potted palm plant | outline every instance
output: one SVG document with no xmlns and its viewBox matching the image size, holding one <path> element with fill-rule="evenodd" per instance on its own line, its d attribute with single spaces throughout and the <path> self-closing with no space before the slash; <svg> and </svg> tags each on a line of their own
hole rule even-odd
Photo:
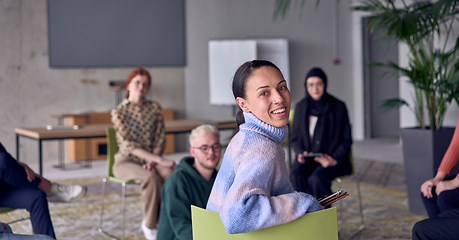
<svg viewBox="0 0 459 240">
<path fill-rule="evenodd" d="M 423 215 L 427 215 L 420 196 L 420 187 L 423 182 L 434 177 L 454 132 L 454 128 L 446 128 L 442 126 L 447 107 L 454 101 L 459 102 L 459 38 L 455 37 L 454 44 L 450 44 L 453 35 L 454 23 L 457 23 L 456 15 L 459 10 L 459 0 L 440 0 L 434 3 L 426 1 L 408 4 L 404 1 L 380 0 L 362 0 L 355 10 L 371 13 L 373 17 L 369 24 L 369 30 L 371 31 L 377 28 L 385 29 L 388 36 L 394 36 L 407 45 L 409 50 L 408 66 L 404 67 L 392 62 L 384 63 L 372 63 L 371 66 L 380 66 L 395 69 L 414 87 L 414 103 L 411 107 L 404 99 L 389 99 L 382 102 L 382 108 L 388 110 L 406 106 L 411 109 L 416 117 L 419 127 L 413 128 L 401 129 L 403 148 L 405 172 L 409 202 L 411 212 Z"/>
<path fill-rule="evenodd" d="M 447 108 L 453 100 L 458 103 L 459 91 L 459 38 L 453 35 L 453 30 L 457 21 L 456 16 L 459 11 L 459 0 L 439 0 L 434 3 L 427 1 L 413 1 L 409 4 L 403 0 L 360 0 L 354 10 L 366 12 L 372 14 L 372 19 L 369 24 L 369 30 L 382 29 L 387 31 L 387 35 L 397 37 L 399 41 L 407 45 L 409 50 L 408 66 L 402 66 L 392 62 L 382 63 L 372 63 L 371 66 L 384 67 L 394 69 L 412 85 L 414 90 L 413 99 L 414 104 L 410 106 L 405 99 L 390 99 L 383 101 L 381 105 L 383 110 L 397 109 L 405 105 L 413 112 L 420 127 L 401 129 L 402 136 L 406 179 L 410 210 L 415 213 L 426 215 L 420 196 L 420 185 L 426 180 L 434 176 L 452 137 L 455 128 L 442 127 Z M 293 0 L 275 0 L 274 19 L 283 19 L 291 7 Z M 300 8 L 304 6 L 305 0 L 297 0 L 296 3 L 300 3 Z M 319 4 L 321 0 L 316 0 L 316 8 Z M 458 173 L 455 168 L 452 173 Z"/>
</svg>

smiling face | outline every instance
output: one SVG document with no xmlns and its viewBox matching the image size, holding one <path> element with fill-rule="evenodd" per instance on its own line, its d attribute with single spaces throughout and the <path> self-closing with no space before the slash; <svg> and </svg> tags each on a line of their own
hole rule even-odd
<svg viewBox="0 0 459 240">
<path fill-rule="evenodd" d="M 270 125 L 277 127 L 282 127 L 287 125 L 290 111 L 291 96 L 284 78 L 280 71 L 273 67 L 265 66 L 255 70 L 247 79 L 245 89 L 245 98 L 239 97 L 236 99 L 238 104 L 244 112 L 251 112 L 260 120 Z"/>
<path fill-rule="evenodd" d="M 127 87 L 129 91 L 129 98 L 138 98 L 136 99 L 143 97 L 148 93 L 150 85 L 150 81 L 149 81 L 147 76 L 141 75 L 136 75 L 130 82 Z"/>
<path fill-rule="evenodd" d="M 309 77 L 306 81 L 306 86 L 308 94 L 315 100 L 317 101 L 320 100 L 323 95 L 325 90 L 325 86 L 323 80 L 320 78 L 315 76 L 313 77 Z"/>
</svg>

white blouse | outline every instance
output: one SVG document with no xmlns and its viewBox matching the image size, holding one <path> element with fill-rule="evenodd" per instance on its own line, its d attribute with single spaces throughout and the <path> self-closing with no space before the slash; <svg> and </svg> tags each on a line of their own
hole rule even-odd
<svg viewBox="0 0 459 240">
<path fill-rule="evenodd" d="M 310 115 L 309 120 L 309 129 L 310 139 L 312 142 L 313 138 L 315 129 L 318 119 L 318 118 L 319 117 L 315 116 Z"/>
</svg>

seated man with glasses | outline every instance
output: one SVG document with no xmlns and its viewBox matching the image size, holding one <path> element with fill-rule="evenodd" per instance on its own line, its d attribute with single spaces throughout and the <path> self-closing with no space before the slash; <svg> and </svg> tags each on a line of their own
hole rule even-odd
<svg viewBox="0 0 459 240">
<path fill-rule="evenodd" d="M 192 130 L 189 138 L 190 146 L 189 150 L 192 157 L 184 157 L 177 166 L 165 182 L 162 188 L 162 198 L 157 239 L 165 240 L 180 239 L 192 239 L 191 204 L 205 209 L 214 182 L 217 175 L 216 167 L 220 160 L 222 147 L 219 140 L 220 136 L 217 127 L 210 125 L 202 125 Z"/>
</svg>

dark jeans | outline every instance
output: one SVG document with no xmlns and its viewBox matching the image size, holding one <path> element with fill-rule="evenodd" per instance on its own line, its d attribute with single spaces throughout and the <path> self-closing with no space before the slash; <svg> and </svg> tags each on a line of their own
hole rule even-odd
<svg viewBox="0 0 459 240">
<path fill-rule="evenodd" d="M 459 209 L 459 188 L 453 189 L 454 190 L 443 191 L 438 197 L 435 192 L 436 188 L 434 187 L 432 190 L 433 198 L 426 198 L 421 194 L 422 199 L 425 207 L 427 211 L 429 218 L 437 218 L 439 214 L 445 211 L 452 209 Z M 455 177 L 445 179 L 449 180 Z"/>
<path fill-rule="evenodd" d="M 0 152 L 0 206 L 18 209 L 25 209 L 29 212 L 33 230 L 35 234 L 45 234 L 55 239 L 55 235 L 49 211 L 47 198 L 45 193 L 41 190 L 37 188 L 40 180 L 38 178 L 30 183 L 27 179 L 27 175 L 23 167 L 6 152 Z"/>
<path fill-rule="evenodd" d="M 459 239 L 459 209 L 451 209 L 441 213 L 435 218 L 431 218 L 420 221 L 415 224 L 412 230 L 412 240 L 455 240 Z"/>
<path fill-rule="evenodd" d="M 333 180 L 337 177 L 347 175 L 352 173 L 352 168 L 350 164 L 345 166 L 337 165 L 333 167 L 324 168 L 318 163 L 312 160 L 302 164 L 297 161 L 293 164 L 290 176 L 290 180 L 295 191 L 301 192 L 305 192 L 317 198 L 320 198 L 332 194 L 331 185 Z"/>
</svg>

